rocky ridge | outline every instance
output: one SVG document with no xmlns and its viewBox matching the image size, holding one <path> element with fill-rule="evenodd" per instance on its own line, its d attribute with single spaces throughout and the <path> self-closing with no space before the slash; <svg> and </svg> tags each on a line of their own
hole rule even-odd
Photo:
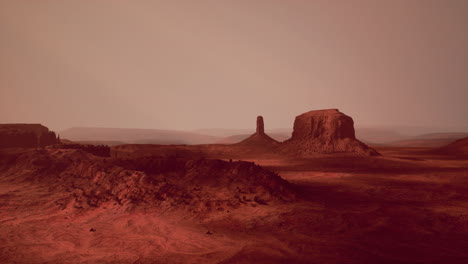
<svg viewBox="0 0 468 264">
<path fill-rule="evenodd" d="M 15 181 L 23 180 L 44 183 L 57 191 L 64 194 L 64 198 L 56 203 L 65 208 L 82 208 L 107 207 L 115 205 L 132 207 L 139 205 L 165 210 L 183 209 L 197 213 L 231 210 L 244 206 L 255 206 L 284 201 L 293 201 L 296 197 L 288 182 L 284 180 L 274 173 L 266 170 L 251 162 L 239 161 L 231 162 L 209 159 L 186 159 L 174 157 L 150 157 L 130 159 L 121 159 L 97 157 L 81 150 L 69 149 L 65 150 L 55 149 L 43 149 L 41 150 L 27 150 L 16 153 L 0 153 L 0 169 L 4 177 L 6 175 Z"/>
</svg>

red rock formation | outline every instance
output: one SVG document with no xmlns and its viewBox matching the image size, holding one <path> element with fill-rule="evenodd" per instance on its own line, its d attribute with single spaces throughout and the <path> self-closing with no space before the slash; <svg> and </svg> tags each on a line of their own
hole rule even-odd
<svg viewBox="0 0 468 264">
<path fill-rule="evenodd" d="M 237 144 L 259 146 L 273 146 L 278 144 L 278 142 L 272 138 L 267 135 L 264 131 L 264 123 L 262 115 L 257 117 L 257 122 L 256 133 L 252 135 L 248 138 L 244 140 Z"/>
<path fill-rule="evenodd" d="M 354 123 L 351 117 L 347 116 L 335 109 L 325 110 L 311 111 L 297 116 L 294 123 L 294 128 L 292 136 L 292 139 L 296 140 L 309 139 L 320 139 L 328 142 L 340 139 L 349 138 L 355 139 Z"/>
<path fill-rule="evenodd" d="M 352 118 L 342 113 L 337 109 L 328 109 L 326 110 L 311 111 L 297 116 L 294 123 L 294 130 L 291 139 L 285 141 L 282 147 L 286 152 L 300 156 L 305 156 L 316 153 L 353 153 L 367 155 L 379 155 L 376 151 L 355 138 L 354 122 Z"/>
<path fill-rule="evenodd" d="M 51 131 L 46 127 L 40 124 L 0 124 L 0 148 L 13 147 L 42 147 L 55 144 L 57 143 L 55 132 Z"/>
<path fill-rule="evenodd" d="M 263 118 L 262 116 L 258 116 L 257 119 L 257 123 L 256 132 L 257 134 L 261 134 L 261 135 L 265 134 L 264 129 L 264 123 Z"/>
</svg>

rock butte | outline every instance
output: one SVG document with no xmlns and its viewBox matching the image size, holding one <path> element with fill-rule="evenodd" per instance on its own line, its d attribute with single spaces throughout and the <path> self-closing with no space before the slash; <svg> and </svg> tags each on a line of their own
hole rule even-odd
<svg viewBox="0 0 468 264">
<path fill-rule="evenodd" d="M 264 124 L 263 117 L 258 115 L 257 120 L 256 133 L 255 133 L 248 138 L 244 140 L 237 144 L 243 145 L 262 146 L 274 146 L 280 143 L 269 136 L 264 132 Z"/>
<path fill-rule="evenodd" d="M 350 153 L 362 155 L 379 155 L 379 153 L 355 138 L 354 122 L 352 118 L 342 113 L 337 109 L 326 109 L 306 112 L 296 117 L 294 123 L 293 133 L 291 138 L 283 143 L 281 147 L 284 152 L 298 156 L 307 156 L 316 153 Z"/>
</svg>

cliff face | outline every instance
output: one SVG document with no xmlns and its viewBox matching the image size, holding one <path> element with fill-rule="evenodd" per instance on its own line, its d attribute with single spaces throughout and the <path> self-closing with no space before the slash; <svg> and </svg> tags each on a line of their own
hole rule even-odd
<svg viewBox="0 0 468 264">
<path fill-rule="evenodd" d="M 263 135 L 265 134 L 264 129 L 264 123 L 263 118 L 262 116 L 258 116 L 257 119 L 256 134 Z"/>
<path fill-rule="evenodd" d="M 31 148 L 34 147 L 42 147 L 55 144 L 57 143 L 57 140 L 55 132 L 51 131 L 46 127 L 42 125 L 38 124 L 0 124 L 0 148 L 17 147 Z"/>
<path fill-rule="evenodd" d="M 291 139 L 285 141 L 282 147 L 285 152 L 299 156 L 307 156 L 316 153 L 351 153 L 363 155 L 379 155 L 376 151 L 355 138 L 354 122 L 352 118 L 342 113 L 337 109 L 328 109 L 326 110 L 311 111 L 300 115 L 295 118 L 294 129 Z"/>
<path fill-rule="evenodd" d="M 300 115 L 295 118 L 294 127 L 292 138 L 294 140 L 319 140 L 327 142 L 331 142 L 336 140 L 348 138 L 355 139 L 354 122 L 352 118 L 340 112 L 336 109 L 325 110 L 311 111 Z"/>
</svg>

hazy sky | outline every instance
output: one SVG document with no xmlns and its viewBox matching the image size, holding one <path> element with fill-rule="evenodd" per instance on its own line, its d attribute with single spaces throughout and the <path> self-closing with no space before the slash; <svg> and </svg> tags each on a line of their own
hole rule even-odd
<svg viewBox="0 0 468 264">
<path fill-rule="evenodd" d="M 0 122 L 38 122 L 57 130 L 74 126 L 122 127 L 180 129 L 217 128 L 254 128 L 256 115 L 264 115 L 266 127 L 291 127 L 295 116 L 313 109 L 336 108 L 353 117 L 358 126 L 385 125 L 431 126 L 456 130 L 468 129 L 468 0 L 444 0 L 292 1 L 217 0 L 157 1 L 72 1 L 0 0 Z"/>
</svg>

